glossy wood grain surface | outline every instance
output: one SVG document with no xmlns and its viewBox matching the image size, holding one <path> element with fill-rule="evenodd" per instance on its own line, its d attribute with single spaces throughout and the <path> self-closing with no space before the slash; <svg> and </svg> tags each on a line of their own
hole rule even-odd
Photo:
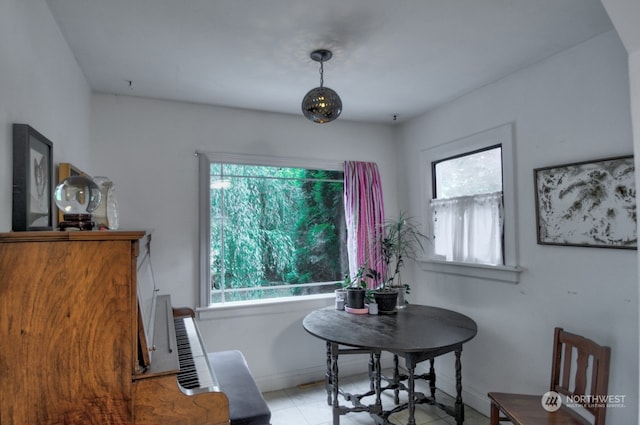
<svg viewBox="0 0 640 425">
<path fill-rule="evenodd" d="M 150 235 L 141 242 L 146 233 L 141 231 L 71 231 L 67 232 L 16 232 L 0 234 L 0 425 L 35 425 L 62 424 L 67 425 L 176 424 L 207 425 L 228 424 L 229 412 L 227 397 L 222 393 L 209 393 L 187 396 L 180 390 L 176 377 L 179 365 L 156 373 L 146 373 L 139 360 L 140 315 L 137 298 L 138 258 L 148 258 L 150 247 Z M 172 309 L 168 307 L 164 325 L 173 324 Z M 152 365 L 148 370 L 159 369 Z"/>
<path fill-rule="evenodd" d="M 0 373 L 2 384 L 0 403 L 0 424 L 129 424 L 132 416 L 132 394 L 131 369 L 134 362 L 134 322 L 132 304 L 133 289 L 132 276 L 132 236 L 116 240 L 88 240 L 78 243 L 56 234 L 51 236 L 42 234 L 67 232 L 24 232 L 24 234 L 4 234 L 0 236 L 0 245 Z"/>
<path fill-rule="evenodd" d="M 159 424 L 168 425 L 228 425 L 229 411 L 228 400 L 225 394 L 220 392 L 191 395 L 187 396 L 176 391 L 178 387 L 175 374 L 151 379 L 137 380 L 134 385 L 135 413 L 135 424 L 140 425 L 155 425 Z"/>
</svg>

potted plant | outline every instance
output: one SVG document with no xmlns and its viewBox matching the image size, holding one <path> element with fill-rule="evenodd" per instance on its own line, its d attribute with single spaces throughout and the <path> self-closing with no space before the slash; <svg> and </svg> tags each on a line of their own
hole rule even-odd
<svg viewBox="0 0 640 425">
<path fill-rule="evenodd" d="M 373 290 L 373 297 L 378 306 L 378 312 L 382 314 L 395 312 L 397 303 L 398 293 L 397 289 L 391 286 L 386 282 L 381 273 L 374 269 L 369 269 L 367 276 L 372 279 L 377 289 Z"/>
<path fill-rule="evenodd" d="M 404 260 L 408 258 L 415 259 L 419 253 L 425 249 L 423 244 L 427 237 L 420 232 L 417 224 L 407 217 L 405 212 L 401 212 L 397 219 L 387 221 L 384 225 L 380 246 L 385 272 L 384 276 L 376 270 L 369 270 L 368 274 L 376 283 L 377 289 L 374 293 L 380 312 L 393 312 L 397 308 L 404 308 L 406 302 L 404 296 L 408 291 L 409 285 L 401 283 L 401 270 L 404 265 Z M 391 298 L 393 301 L 386 300 Z M 393 307 L 389 306 L 392 302 Z"/>
<path fill-rule="evenodd" d="M 353 277 L 351 277 L 347 274 L 342 282 L 340 283 L 341 289 L 346 290 L 346 297 L 345 306 L 354 309 L 363 309 L 365 306 L 365 301 L 369 296 L 369 292 L 367 289 L 366 281 L 364 280 L 365 266 L 361 266 Z"/>
</svg>

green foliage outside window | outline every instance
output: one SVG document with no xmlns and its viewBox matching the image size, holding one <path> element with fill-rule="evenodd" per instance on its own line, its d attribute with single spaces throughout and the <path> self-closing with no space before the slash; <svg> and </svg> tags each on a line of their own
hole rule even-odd
<svg viewBox="0 0 640 425">
<path fill-rule="evenodd" d="M 333 291 L 333 282 L 340 280 L 348 268 L 346 254 L 346 234 L 343 203 L 343 172 L 294 168 L 223 164 L 211 164 L 211 240 L 210 253 L 212 302 L 234 301 L 308 294 Z M 328 283 L 323 286 L 311 285 L 319 282 Z"/>
</svg>

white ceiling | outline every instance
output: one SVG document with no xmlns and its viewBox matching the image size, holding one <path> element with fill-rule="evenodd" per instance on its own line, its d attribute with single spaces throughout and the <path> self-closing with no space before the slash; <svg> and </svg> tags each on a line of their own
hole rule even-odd
<svg viewBox="0 0 640 425">
<path fill-rule="evenodd" d="M 338 92 L 343 102 L 342 120 L 391 123 L 396 113 L 400 122 L 420 114 L 434 107 L 613 28 L 600 0 L 209 0 L 46 0 L 93 91 L 296 114 L 301 116 L 300 103 L 306 92 L 319 84 L 319 64 L 309 59 L 309 52 L 319 48 L 331 49 L 335 56 L 324 65 L 324 84 Z"/>
</svg>

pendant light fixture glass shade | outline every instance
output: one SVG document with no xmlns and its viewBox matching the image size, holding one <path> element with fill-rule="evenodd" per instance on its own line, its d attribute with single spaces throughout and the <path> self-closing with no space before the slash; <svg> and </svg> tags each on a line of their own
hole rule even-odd
<svg viewBox="0 0 640 425">
<path fill-rule="evenodd" d="M 309 55 L 315 61 L 320 62 L 320 86 L 313 89 L 308 92 L 303 99 L 302 104 L 302 111 L 305 117 L 314 122 L 319 123 L 325 123 L 330 122 L 338 118 L 342 110 L 342 101 L 335 91 L 327 87 L 323 87 L 323 62 L 328 60 L 332 57 L 332 53 L 327 50 L 316 50 Z"/>
</svg>

